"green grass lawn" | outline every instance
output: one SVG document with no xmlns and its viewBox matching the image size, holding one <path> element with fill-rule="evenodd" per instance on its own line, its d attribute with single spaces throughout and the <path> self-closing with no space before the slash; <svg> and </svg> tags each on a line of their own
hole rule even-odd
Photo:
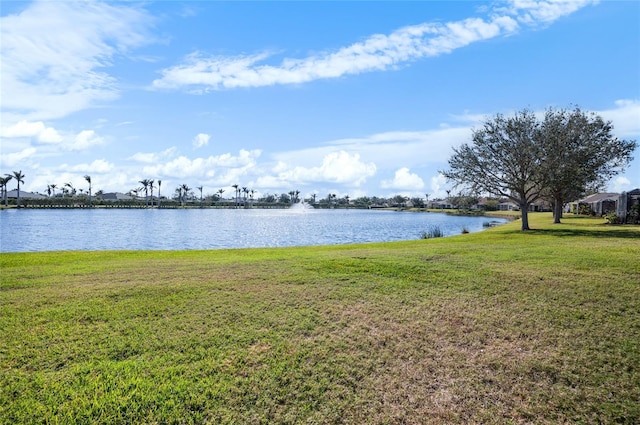
<svg viewBox="0 0 640 425">
<path fill-rule="evenodd" d="M 517 221 L 479 233 L 436 239 L 348 246 L 208 251 L 0 253 L 0 423 L 187 423 L 342 423 L 348 424 L 419 423 L 640 423 L 640 226 L 607 226 L 599 219 L 568 217 L 556 226 L 548 214 L 531 214 L 532 232 L 521 233 Z"/>
</svg>

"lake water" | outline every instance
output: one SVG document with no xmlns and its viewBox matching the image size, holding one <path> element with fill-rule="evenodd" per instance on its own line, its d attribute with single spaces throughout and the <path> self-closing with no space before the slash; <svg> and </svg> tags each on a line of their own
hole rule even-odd
<svg viewBox="0 0 640 425">
<path fill-rule="evenodd" d="M 485 222 L 506 220 L 482 217 L 451 216 L 439 213 L 418 213 L 389 211 L 293 208 L 289 209 L 71 209 L 17 209 L 0 210 L 0 252 L 19 252 L 73 250 L 175 250 L 324 245 L 391 241 L 419 239 L 421 234 L 435 224 L 447 235 L 460 234 L 465 227 L 471 232 L 481 231 Z"/>
</svg>

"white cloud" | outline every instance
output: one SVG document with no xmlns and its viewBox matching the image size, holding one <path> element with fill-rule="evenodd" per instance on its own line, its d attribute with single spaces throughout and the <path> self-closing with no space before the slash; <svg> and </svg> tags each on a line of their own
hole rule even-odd
<svg viewBox="0 0 640 425">
<path fill-rule="evenodd" d="M 154 87 L 162 89 L 173 89 L 183 87 L 195 87 L 201 90 L 246 87 L 256 87 L 280 84 L 299 84 L 320 79 L 335 78 L 351 74 L 390 69 L 400 64 L 428 56 L 436 56 L 453 50 L 479 40 L 493 37 L 503 32 L 509 32 L 515 29 L 515 22 L 502 19 L 487 22 L 477 19 L 472 19 L 447 25 L 433 24 L 424 24 L 402 28 L 388 35 L 376 34 L 364 41 L 335 51 L 300 59 L 285 58 L 279 65 L 275 66 L 262 63 L 273 55 L 268 53 L 231 57 L 209 57 L 197 51 L 187 56 L 184 63 L 161 71 L 163 77 L 152 82 Z"/>
<path fill-rule="evenodd" d="M 139 162 L 152 164 L 166 159 L 174 157 L 177 152 L 177 148 L 172 147 L 158 153 L 144 153 L 140 152 L 136 153 L 127 159 L 133 160 Z"/>
<path fill-rule="evenodd" d="M 113 170 L 115 166 L 111 163 L 103 159 L 98 159 L 100 160 L 95 160 L 89 164 L 81 164 L 71 167 L 65 166 L 65 169 L 69 171 L 87 173 L 96 173 L 100 174 L 107 173 Z"/>
<path fill-rule="evenodd" d="M 147 166 L 142 169 L 146 176 L 166 176 L 182 178 L 193 177 L 206 177 L 211 178 L 222 169 L 228 173 L 227 168 L 244 169 L 255 167 L 258 158 L 261 154 L 261 150 L 254 150 L 248 151 L 243 149 L 239 151 L 238 155 L 225 154 L 218 156 L 211 156 L 204 158 L 200 157 L 192 159 L 185 156 L 179 156 L 167 162 L 151 166 Z"/>
<path fill-rule="evenodd" d="M 152 19 L 141 7 L 89 1 L 85 2 L 61 2 L 37 1 L 30 4 L 19 13 L 0 18 L 1 57 L 0 66 L 1 83 L 0 104 L 6 119 L 47 119 L 58 118 L 91 106 L 100 101 L 111 100 L 117 96 L 117 81 L 102 70 L 112 64 L 115 57 L 131 48 L 147 43 L 147 35 Z"/>
<path fill-rule="evenodd" d="M 424 189 L 424 182 L 416 173 L 411 173 L 409 168 L 404 167 L 396 170 L 393 180 L 385 180 L 381 181 L 381 188 L 386 189 L 393 189 L 415 191 Z"/>
<path fill-rule="evenodd" d="M 97 135 L 94 130 L 83 130 L 75 136 L 74 141 L 66 147 L 70 150 L 85 150 L 96 145 L 100 145 L 104 143 L 104 138 Z"/>
<path fill-rule="evenodd" d="M 324 157 L 338 149 L 352 155 L 359 155 L 362 161 L 375 163 L 378 169 L 396 169 L 400 166 L 411 168 L 419 167 L 429 163 L 436 163 L 447 161 L 451 153 L 452 147 L 468 141 L 471 136 L 471 127 L 457 127 L 455 128 L 443 128 L 434 130 L 409 132 L 405 131 L 396 131 L 380 133 L 358 138 L 348 138 L 327 142 L 325 146 L 295 151 L 281 152 L 273 155 L 275 160 L 289 164 L 296 164 L 311 167 L 318 157 Z"/>
<path fill-rule="evenodd" d="M 207 134 L 203 133 L 198 133 L 195 137 L 192 142 L 194 148 L 199 148 L 205 146 L 207 146 L 209 142 L 211 136 Z"/>
<path fill-rule="evenodd" d="M 276 182 L 281 182 L 280 186 L 284 186 L 294 184 L 303 184 L 321 182 L 327 182 L 343 184 L 356 187 L 362 184 L 370 177 L 376 174 L 376 165 L 371 162 L 364 162 L 360 159 L 360 155 L 356 153 L 352 154 L 342 150 L 328 153 L 324 157 L 321 165 L 313 167 L 293 166 L 287 163 L 280 161 L 273 169 L 276 175 L 271 184 L 267 185 L 265 178 L 260 180 L 263 185 L 270 186 Z"/>
<path fill-rule="evenodd" d="M 43 130 L 38 136 L 38 141 L 45 143 L 58 143 L 63 141 L 63 137 L 52 127 L 48 127 Z"/>
<path fill-rule="evenodd" d="M 520 29 L 518 22 L 530 26 L 548 24 L 589 4 L 594 1 L 552 2 L 515 0 L 506 7 L 491 9 L 487 18 L 471 18 L 449 23 L 426 23 L 401 28 L 389 34 L 375 34 L 363 41 L 348 46 L 299 59 L 285 58 L 277 65 L 264 63 L 275 56 L 268 52 L 231 57 L 217 56 L 208 56 L 200 52 L 194 52 L 188 55 L 183 63 L 161 71 L 162 77 L 153 81 L 153 87 L 160 89 L 188 88 L 195 92 L 243 87 L 257 87 L 281 84 L 298 84 L 323 79 L 334 78 L 366 72 L 389 70 L 418 59 L 442 55 L 476 42 L 514 33 Z"/>
<path fill-rule="evenodd" d="M 36 148 L 30 147 L 17 152 L 7 153 L 3 153 L 0 157 L 0 163 L 2 166 L 11 167 L 18 165 L 23 165 L 25 160 L 30 159 L 36 152 Z"/>
<path fill-rule="evenodd" d="M 10 138 L 29 137 L 34 137 L 41 133 L 45 128 L 44 122 L 30 122 L 23 120 L 9 127 L 3 127 L 0 131 L 0 136 Z"/>
<path fill-rule="evenodd" d="M 441 198 L 446 194 L 447 180 L 441 173 L 431 178 L 430 183 L 431 194 L 430 195 L 430 199 Z"/>
<path fill-rule="evenodd" d="M 597 112 L 605 119 L 605 120 L 611 120 L 614 126 L 613 133 L 622 138 L 636 138 L 640 137 L 640 99 L 624 99 L 615 101 L 616 108 Z"/>
<path fill-rule="evenodd" d="M 511 0 L 506 7 L 499 7 L 495 9 L 497 13 L 504 13 L 512 15 L 521 23 L 532 26 L 537 26 L 549 24 L 562 17 L 571 14 L 584 7 L 591 4 L 596 4 L 599 0 Z"/>
<path fill-rule="evenodd" d="M 52 127 L 46 127 L 42 121 L 33 122 L 22 120 L 11 126 L 3 127 L 0 131 L 0 136 L 8 138 L 36 138 L 39 142 L 46 143 L 60 143 L 63 139 L 61 135 Z"/>
<path fill-rule="evenodd" d="M 625 191 L 631 189 L 631 181 L 627 178 L 624 176 L 620 176 L 615 179 L 613 183 L 612 188 L 614 192 L 620 192 Z"/>
</svg>

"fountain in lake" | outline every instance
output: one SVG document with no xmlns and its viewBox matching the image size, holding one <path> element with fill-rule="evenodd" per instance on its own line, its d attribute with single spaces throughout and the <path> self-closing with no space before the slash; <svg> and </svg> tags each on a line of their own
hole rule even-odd
<svg viewBox="0 0 640 425">
<path fill-rule="evenodd" d="M 313 206 L 308 204 L 304 202 L 299 202 L 301 203 L 296 203 L 292 205 L 289 209 L 290 211 L 295 212 L 304 212 L 308 210 L 313 210 L 314 208 Z"/>
</svg>

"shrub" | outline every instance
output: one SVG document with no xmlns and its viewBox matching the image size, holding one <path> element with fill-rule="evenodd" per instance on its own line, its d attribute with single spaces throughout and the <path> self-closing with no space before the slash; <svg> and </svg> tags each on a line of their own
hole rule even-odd
<svg viewBox="0 0 640 425">
<path fill-rule="evenodd" d="M 605 215 L 605 217 L 606 221 L 610 224 L 621 224 L 622 222 L 621 218 L 617 216 L 617 214 L 612 212 Z"/>
<path fill-rule="evenodd" d="M 499 201 L 495 200 L 487 200 L 483 205 L 484 210 L 487 211 L 495 211 L 497 210 L 499 205 Z"/>
<path fill-rule="evenodd" d="M 422 232 L 421 237 L 421 239 L 427 239 L 443 237 L 444 233 L 440 227 L 441 226 L 435 225 L 430 225 L 427 231 Z"/>
</svg>

